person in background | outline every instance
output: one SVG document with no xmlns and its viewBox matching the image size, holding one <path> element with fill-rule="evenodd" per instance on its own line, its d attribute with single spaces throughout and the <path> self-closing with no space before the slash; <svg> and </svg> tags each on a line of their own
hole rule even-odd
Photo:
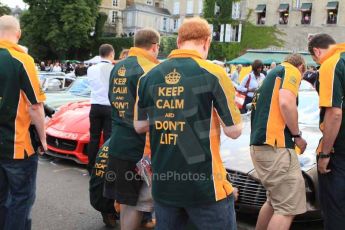
<svg viewBox="0 0 345 230">
<path fill-rule="evenodd" d="M 62 72 L 62 70 L 61 66 L 59 62 L 56 62 L 52 70 L 52 72 Z"/>
<path fill-rule="evenodd" d="M 31 229 L 31 210 L 34 203 L 36 190 L 36 181 L 38 158 L 33 147 L 29 130 L 30 124 L 34 124 L 44 151 L 47 150 L 46 136 L 45 132 L 43 103 L 45 100 L 44 92 L 40 89 L 40 85 L 34 61 L 18 44 L 21 34 L 19 21 L 15 17 L 5 15 L 0 18 L 0 124 L 0 229 L 9 230 L 24 230 Z"/>
<path fill-rule="evenodd" d="M 320 116 L 320 129 L 322 132 L 322 138 L 319 146 L 317 150 L 318 155 L 317 159 L 320 203 L 324 221 L 324 228 L 327 230 L 334 230 L 343 229 L 345 225 L 345 140 L 345 98 L 345 43 L 337 44 L 333 38 L 327 34 L 318 34 L 311 39 L 308 46 L 309 51 L 315 61 L 321 65 L 319 71 L 319 85 L 317 88 L 320 97 L 319 104 L 321 109 Z"/>
<path fill-rule="evenodd" d="M 262 62 L 259 60 L 255 60 L 252 65 L 252 72 L 247 75 L 241 82 L 241 83 L 237 88 L 237 90 L 241 92 L 246 94 L 246 96 L 241 113 L 246 113 L 247 111 L 247 107 L 246 109 L 247 104 L 251 103 L 252 102 L 255 91 L 259 88 L 265 78 L 265 76 L 262 72 L 264 66 Z"/>
<path fill-rule="evenodd" d="M 155 212 L 157 221 L 156 230 L 167 230 L 184 229 L 189 218 L 198 229 L 222 229 L 232 230 L 236 229 L 236 217 L 234 207 L 233 187 L 227 178 L 227 174 L 222 162 L 219 149 L 220 145 L 219 139 L 222 125 L 225 135 L 236 140 L 241 134 L 242 128 L 241 117 L 234 100 L 235 96 L 235 90 L 228 76 L 223 68 L 206 60 L 212 39 L 209 25 L 206 20 L 197 17 L 185 20 L 179 28 L 177 42 L 178 49 L 172 51 L 167 60 L 160 64 L 140 79 L 135 114 L 135 128 L 138 133 L 145 133 L 149 131 L 152 155 L 152 170 L 154 174 L 152 181 L 152 194 L 155 201 Z M 203 178 L 190 176 L 180 179 L 185 175 L 203 175 Z M 177 175 L 169 177 L 170 173 Z"/>
<path fill-rule="evenodd" d="M 231 78 L 232 82 L 236 84 L 236 85 L 240 83 L 239 82 L 240 73 L 242 69 L 242 65 L 240 64 L 236 66 L 236 70 L 234 72 L 231 76 Z"/>
<path fill-rule="evenodd" d="M 308 71 L 305 72 L 303 76 L 303 80 L 306 80 L 307 81 L 315 87 L 313 88 L 316 88 L 316 84 L 318 80 L 319 74 L 317 68 L 313 66 L 309 66 Z"/>
<path fill-rule="evenodd" d="M 302 75 L 305 71 L 305 62 L 303 58 L 300 54 L 292 54 L 286 58 L 285 62 L 272 70 L 266 78 L 263 84 L 256 93 L 252 103 L 250 144 L 251 146 L 251 156 L 255 170 L 263 185 L 267 191 L 267 200 L 260 210 L 259 216 L 257 221 L 256 230 L 277 229 L 284 230 L 288 230 L 295 216 L 306 212 L 306 192 L 305 183 L 295 149 L 296 145 L 300 150 L 302 155 L 305 150 L 307 143 L 303 138 L 298 123 L 298 117 L 297 100 L 300 83 L 302 79 Z"/>
<path fill-rule="evenodd" d="M 114 60 L 115 52 L 111 44 L 102 44 L 99 49 L 99 54 L 101 58 L 101 62 L 95 65 L 90 67 L 87 71 L 87 75 L 89 83 L 91 90 L 91 106 L 89 118 L 90 118 L 90 141 L 88 147 L 88 161 L 89 159 L 88 168 L 90 174 L 94 165 L 96 156 L 99 148 L 100 140 L 103 132 L 103 137 L 104 141 L 108 140 L 111 134 L 111 107 L 108 96 L 110 74 L 113 67 L 112 61 Z"/>
<path fill-rule="evenodd" d="M 44 62 L 42 61 L 40 64 L 40 71 L 46 71 L 46 67 Z"/>
<path fill-rule="evenodd" d="M 276 62 L 272 62 L 270 66 L 270 68 L 267 72 L 267 76 L 268 75 L 270 71 L 274 69 L 276 66 Z"/>
<path fill-rule="evenodd" d="M 109 144 L 109 153 L 107 173 L 116 175 L 116 180 L 105 180 L 104 196 L 110 199 L 114 199 L 120 206 L 120 224 L 122 230 L 131 230 L 138 229 L 141 223 L 144 212 L 151 212 L 153 209 L 153 204 L 150 187 L 139 178 L 136 169 L 136 165 L 142 158 L 145 149 L 149 149 L 149 142 L 146 137 L 146 134 L 137 134 L 134 129 L 134 109 L 137 93 L 137 87 L 139 78 L 145 74 L 159 63 L 157 59 L 160 45 L 160 34 L 154 29 L 145 28 L 136 32 L 134 38 L 134 46 L 129 51 L 127 58 L 117 63 L 111 73 L 109 89 L 109 97 L 112 107 L 112 133 Z"/>
</svg>

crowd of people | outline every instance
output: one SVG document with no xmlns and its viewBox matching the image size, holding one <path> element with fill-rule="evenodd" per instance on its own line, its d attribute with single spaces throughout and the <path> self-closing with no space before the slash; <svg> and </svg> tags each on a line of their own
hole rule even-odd
<svg viewBox="0 0 345 230">
<path fill-rule="evenodd" d="M 241 114 L 235 102 L 236 89 L 224 68 L 206 61 L 212 38 L 208 21 L 197 17 L 185 19 L 178 31 L 177 49 L 172 51 L 167 60 L 161 63 L 157 59 L 160 46 L 160 36 L 158 32 L 148 28 L 137 31 L 134 36 L 134 46 L 114 65 L 114 48 L 108 44 L 102 45 L 99 50 L 102 61 L 88 69 L 87 74 L 90 82 L 91 92 L 90 130 L 91 140 L 89 147 L 90 196 L 91 204 L 102 213 L 104 222 L 111 225 L 119 214 L 121 230 L 133 230 L 139 228 L 145 215 L 155 212 L 155 230 L 183 229 L 190 220 L 198 229 L 237 229 L 235 207 L 235 191 L 224 167 L 220 153 L 220 139 L 221 131 L 236 144 L 236 140 L 242 133 L 242 123 Z M 250 146 L 251 157 L 255 170 L 267 192 L 267 200 L 260 211 L 256 229 L 289 229 L 295 216 L 307 212 L 306 189 L 295 147 L 303 154 L 307 145 L 298 123 L 298 112 L 297 108 L 299 87 L 304 75 L 309 79 L 317 71 L 311 68 L 307 72 L 304 58 L 298 54 L 290 54 L 281 65 L 274 66 L 264 75 L 262 62 L 258 60 L 252 64 L 252 72 L 238 84 L 237 90 L 246 95 L 245 103 L 252 103 Z M 43 103 L 46 97 L 39 87 L 39 82 L 32 58 L 17 45 L 20 38 L 20 24 L 13 16 L 1 16 L 0 21 L 0 81 L 5 83 L 0 86 L 0 230 L 30 229 L 31 224 L 30 213 L 35 197 L 35 185 L 38 158 L 32 145 L 29 130 L 30 124 L 34 125 L 39 135 L 43 151 L 47 149 L 44 126 Z M 323 136 L 317 151 L 319 194 L 325 229 L 337 230 L 344 228 L 345 212 L 345 122 L 343 110 L 345 91 L 345 44 L 337 44 L 328 34 L 320 34 L 312 37 L 308 45 L 309 51 L 315 61 L 321 65 L 314 83 L 320 97 L 320 129 Z M 101 133 L 107 142 L 98 150 Z M 241 71 L 238 65 L 237 74 Z"/>
</svg>

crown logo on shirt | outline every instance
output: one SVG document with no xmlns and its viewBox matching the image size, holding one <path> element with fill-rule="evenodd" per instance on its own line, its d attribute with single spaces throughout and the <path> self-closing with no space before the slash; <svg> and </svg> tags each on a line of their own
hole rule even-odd
<svg viewBox="0 0 345 230">
<path fill-rule="evenodd" d="M 165 81 L 166 83 L 171 85 L 173 84 L 177 84 L 180 80 L 181 76 L 176 70 L 175 68 L 174 71 L 165 76 Z"/>
<path fill-rule="evenodd" d="M 126 69 L 123 65 L 118 71 L 118 76 L 123 77 L 125 77 L 126 71 Z"/>
</svg>

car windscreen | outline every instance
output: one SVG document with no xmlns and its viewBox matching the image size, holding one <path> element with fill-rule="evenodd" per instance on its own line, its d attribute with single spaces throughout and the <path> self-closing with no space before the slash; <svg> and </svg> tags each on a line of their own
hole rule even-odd
<svg viewBox="0 0 345 230">
<path fill-rule="evenodd" d="M 89 97 L 91 93 L 91 91 L 88 80 L 87 78 L 79 78 L 75 80 L 72 85 L 69 89 L 69 92 L 74 95 L 78 96 Z"/>
</svg>

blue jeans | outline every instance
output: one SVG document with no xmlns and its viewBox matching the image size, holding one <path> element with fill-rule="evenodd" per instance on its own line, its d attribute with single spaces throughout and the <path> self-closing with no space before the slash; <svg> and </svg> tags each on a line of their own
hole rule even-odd
<svg viewBox="0 0 345 230">
<path fill-rule="evenodd" d="M 0 230 L 31 230 L 31 209 L 35 200 L 36 180 L 38 156 L 34 155 L 27 159 L 21 160 L 16 160 L 0 159 Z"/>
<path fill-rule="evenodd" d="M 185 229 L 186 226 L 189 219 L 198 229 L 226 230 L 237 230 L 236 221 L 236 216 L 234 206 L 234 199 L 233 194 L 225 199 L 214 203 L 196 206 L 194 207 L 174 207 L 165 205 L 155 201 L 155 212 L 157 221 L 156 230 L 176 230 Z"/>
</svg>

